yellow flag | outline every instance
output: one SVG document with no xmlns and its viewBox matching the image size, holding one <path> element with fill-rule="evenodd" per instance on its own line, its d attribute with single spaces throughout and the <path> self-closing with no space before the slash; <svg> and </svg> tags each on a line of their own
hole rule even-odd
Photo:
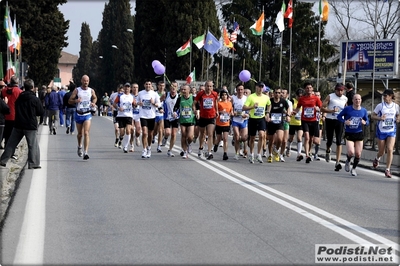
<svg viewBox="0 0 400 266">
<path fill-rule="evenodd" d="M 327 0 L 324 0 L 323 4 L 322 15 L 322 21 L 328 21 L 329 11 L 329 5 Z"/>
</svg>

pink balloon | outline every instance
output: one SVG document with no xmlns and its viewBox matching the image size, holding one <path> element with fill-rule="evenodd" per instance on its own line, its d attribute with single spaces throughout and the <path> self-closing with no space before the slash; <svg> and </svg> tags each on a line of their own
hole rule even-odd
<svg viewBox="0 0 400 266">
<path fill-rule="evenodd" d="M 161 64 L 157 65 L 154 67 L 154 72 L 158 75 L 163 75 L 165 72 L 165 67 Z"/>
<path fill-rule="evenodd" d="M 161 62 L 157 60 L 153 60 L 152 63 L 152 67 L 155 68 L 155 66 L 161 64 Z"/>
<path fill-rule="evenodd" d="M 251 73 L 247 70 L 242 70 L 239 74 L 239 78 L 242 82 L 246 82 L 250 80 L 251 78 Z"/>
</svg>

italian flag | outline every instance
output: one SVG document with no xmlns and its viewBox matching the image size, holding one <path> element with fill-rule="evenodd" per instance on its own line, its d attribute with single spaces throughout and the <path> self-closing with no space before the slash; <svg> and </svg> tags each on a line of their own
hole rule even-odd
<svg viewBox="0 0 400 266">
<path fill-rule="evenodd" d="M 250 28 L 252 32 L 254 35 L 261 36 L 263 34 L 264 26 L 264 12 L 263 12 L 260 17 L 256 22 L 256 23 L 251 26 Z"/>
<path fill-rule="evenodd" d="M 204 45 L 205 39 L 205 34 L 202 34 L 204 35 L 199 36 L 194 39 L 193 38 L 193 43 L 199 48 L 197 49 L 201 49 Z"/>
<path fill-rule="evenodd" d="M 195 82 L 195 68 L 186 79 L 187 84 L 189 84 L 193 82 Z"/>
<path fill-rule="evenodd" d="M 178 57 L 185 55 L 191 51 L 191 47 L 190 44 L 191 40 L 189 37 L 189 40 L 182 46 L 176 51 Z"/>
</svg>

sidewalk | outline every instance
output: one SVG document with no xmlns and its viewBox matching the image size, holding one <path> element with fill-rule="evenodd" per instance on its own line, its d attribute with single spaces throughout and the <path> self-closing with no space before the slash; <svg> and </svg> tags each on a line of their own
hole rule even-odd
<svg viewBox="0 0 400 266">
<path fill-rule="evenodd" d="M 361 155 L 361 159 L 359 165 L 361 167 L 373 169 L 372 162 L 377 154 L 377 150 L 372 150 L 365 147 Z M 400 155 L 394 154 L 392 162 L 391 171 L 392 175 L 400 176 Z M 383 173 L 386 169 L 386 160 L 387 156 L 386 154 L 381 158 L 379 167 L 375 170 Z M 320 150 L 319 155 L 323 161 L 325 157 L 326 145 L 326 141 L 321 139 Z M 346 145 L 342 145 L 342 151 L 341 162 L 345 163 L 347 152 Z M 331 156 L 335 158 L 336 145 L 334 142 L 331 147 Z M 313 152 L 314 148 L 310 151 Z"/>
</svg>

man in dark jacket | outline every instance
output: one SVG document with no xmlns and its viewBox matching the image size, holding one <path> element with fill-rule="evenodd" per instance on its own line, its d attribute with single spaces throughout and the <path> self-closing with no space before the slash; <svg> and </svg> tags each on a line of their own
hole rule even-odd
<svg viewBox="0 0 400 266">
<path fill-rule="evenodd" d="M 0 166 L 5 167 L 7 162 L 14 153 L 17 146 L 23 137 L 25 136 L 28 146 L 28 169 L 40 169 L 40 151 L 37 139 L 37 134 L 38 124 L 37 117 L 43 114 L 44 110 L 40 99 L 35 95 L 34 88 L 34 82 L 30 79 L 25 79 L 24 86 L 25 91 L 20 94 L 15 104 L 15 121 L 11 136 L 5 147 L 5 149 L 0 159 Z"/>
<path fill-rule="evenodd" d="M 48 110 L 49 126 L 50 134 L 56 135 L 57 124 L 59 120 L 59 112 L 63 107 L 63 100 L 61 96 L 57 91 L 57 87 L 53 84 L 52 89 L 52 90 L 50 94 L 46 96 L 45 101 L 47 112 Z"/>
</svg>

